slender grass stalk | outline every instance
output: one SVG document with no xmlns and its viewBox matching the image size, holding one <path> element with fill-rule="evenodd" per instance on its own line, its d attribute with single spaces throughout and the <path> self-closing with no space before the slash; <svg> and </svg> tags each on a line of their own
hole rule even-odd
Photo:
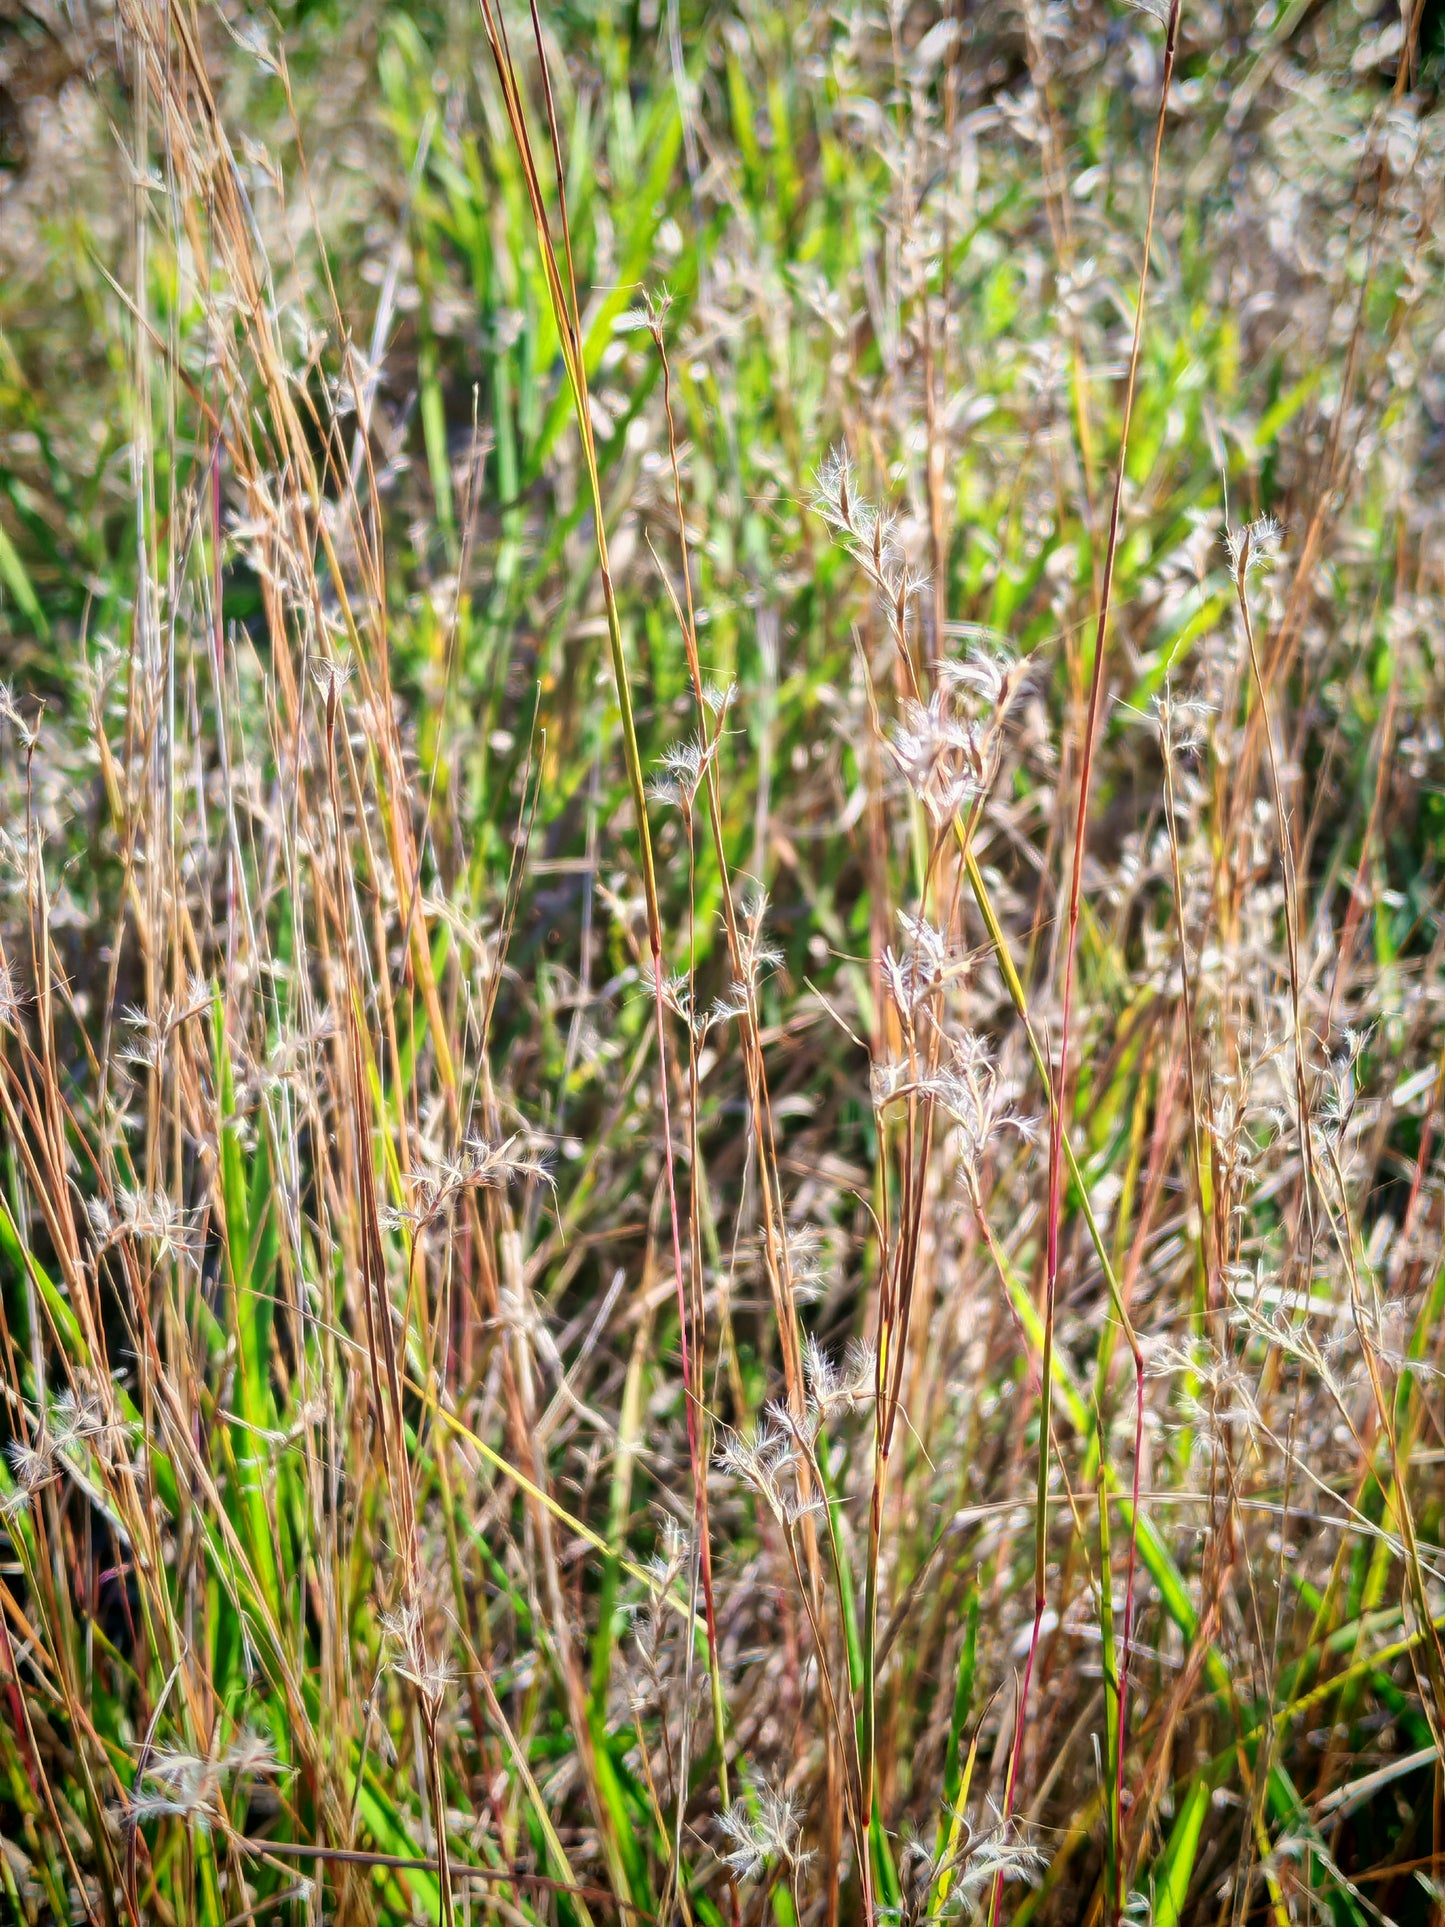
<svg viewBox="0 0 1445 1927">
<path fill-rule="evenodd" d="M 1122 1777 L 1118 1763 L 1124 1740 L 1120 1723 L 1120 1679 L 1114 1632 L 1113 1583 L 1108 1513 L 1109 1491 L 1102 1457 L 1096 1479 L 1099 1532 L 1100 1584 L 1100 1624 L 1105 1700 L 1105 1798 L 1107 1815 L 1104 1912 L 1106 1927 L 1120 1919 L 1124 1906 L 1125 1863 L 1121 1800 Z M 1096 1412 L 1095 1421 L 1102 1433 L 1103 1420 Z"/>
<path fill-rule="evenodd" d="M 523 167 L 528 197 L 572 394 L 589 487 L 614 680 L 622 722 L 624 758 L 637 829 L 651 956 L 665 1171 L 676 1276 L 683 1383 L 711 1671 L 716 1679 L 719 1665 L 710 1540 L 707 1522 L 706 1469 L 701 1457 L 698 1418 L 701 1384 L 694 1371 L 694 1350 L 690 1344 L 679 1213 L 673 1167 L 664 995 L 663 940 L 642 766 L 635 725 L 628 668 L 608 552 L 605 507 L 592 428 L 587 375 L 566 202 L 566 179 L 540 20 L 533 4 L 532 21 L 547 110 L 566 260 L 565 283 L 556 258 L 518 80 L 501 15 L 488 0 L 478 0 L 518 157 Z M 725 1729 L 719 1725 L 714 1734 L 720 1771 L 725 1777 Z"/>
<path fill-rule="evenodd" d="M 1103 566 L 1088 708 L 1082 742 L 1063 960 L 1058 1089 L 1051 1102 L 1048 1198 L 1046 1214 L 1046 1275 L 1039 1453 L 1036 1500 L 1034 1612 L 1032 1632 L 1019 1695 L 1016 1731 L 1005 1785 L 1003 1807 L 1005 1825 L 1012 1815 L 1026 1731 L 1030 1690 L 1046 1602 L 1049 1425 L 1062 1195 L 1063 1149 L 1066 1133 L 1068 1061 L 1073 1007 L 1075 961 L 1092 767 L 1102 696 L 1107 643 L 1131 426 L 1141 349 L 1166 117 L 1178 41 L 1181 0 L 1171 0 L 1166 26 L 1159 107 L 1154 138 L 1147 213 L 1114 484 Z M 1126 1697 L 1133 1616 L 1133 1547 L 1131 1534 L 1121 1669 L 1121 1735 L 1125 1733 Z M 1000 1868 L 990 1900 L 989 1927 L 996 1927 L 1004 1873 Z M 1138 1442 L 1142 1442 L 1142 1359 L 1136 1391 L 1139 1414 Z M 1123 1743 L 1121 1738 L 1118 1770 L 1122 1773 Z"/>
<path fill-rule="evenodd" d="M 1268 693 L 1260 663 L 1247 591 L 1247 579 L 1253 558 L 1254 528 L 1246 527 L 1240 537 L 1233 571 L 1236 600 L 1245 636 L 1252 675 L 1260 705 L 1286 899 L 1286 936 L 1293 1036 L 1296 1102 L 1298 1106 L 1305 1218 L 1313 1238 L 1313 1199 L 1316 1183 L 1301 1005 L 1301 979 L 1299 953 L 1299 909 L 1293 845 L 1275 745 L 1275 730 Z"/>
<path fill-rule="evenodd" d="M 1180 953 L 1180 982 L 1184 1011 L 1185 1058 L 1189 1108 L 1190 1151 L 1198 1212 L 1203 1289 L 1202 1315 L 1214 1309 L 1213 1273 L 1210 1261 L 1211 1215 L 1200 1132 L 1200 1105 L 1195 1062 L 1195 1007 L 1190 974 L 1184 891 L 1179 852 L 1173 744 L 1167 710 L 1161 720 L 1161 747 L 1165 794 L 1165 812 L 1177 933 Z"/>
<path fill-rule="evenodd" d="M 798 1340 L 798 1315 L 787 1251 L 786 1221 L 781 1206 L 781 1186 L 756 999 L 755 975 L 748 965 L 732 891 L 723 825 L 718 753 L 725 716 L 718 714 L 704 774 L 713 849 L 722 883 L 721 906 L 733 976 L 744 998 L 740 1017 L 749 1102 L 758 1149 L 765 1256 L 778 1319 L 789 1398 L 796 1418 L 802 1417 L 806 1399 Z M 672 388 L 672 371 L 662 327 L 663 312 L 649 304 L 650 329 L 662 368 L 664 413 L 667 423 L 673 502 L 682 550 L 683 605 L 679 605 L 670 577 L 660 569 L 682 633 L 699 720 L 706 718 L 708 704 L 699 651 Z M 816 1548 L 809 1549 L 810 1576 L 816 1588 Z"/>
</svg>

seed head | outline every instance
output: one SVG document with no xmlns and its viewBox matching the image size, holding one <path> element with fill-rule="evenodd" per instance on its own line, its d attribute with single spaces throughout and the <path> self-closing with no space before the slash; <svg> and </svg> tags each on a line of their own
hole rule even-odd
<svg viewBox="0 0 1445 1927">
<path fill-rule="evenodd" d="M 1283 538 L 1283 528 L 1273 516 L 1266 514 L 1239 528 L 1226 529 L 1223 537 L 1232 572 L 1241 584 L 1250 571 L 1267 571 L 1278 558 Z"/>
<path fill-rule="evenodd" d="M 60 1469 L 57 1442 L 49 1432 L 42 1430 L 37 1434 L 33 1443 L 19 1438 L 12 1440 L 6 1449 L 16 1484 L 26 1495 L 31 1495 L 56 1479 Z"/>
<path fill-rule="evenodd" d="M 755 1878 L 776 1861 L 792 1873 L 801 1869 L 812 1856 L 799 1852 L 800 1812 L 787 1793 L 764 1786 L 755 1789 L 751 1800 L 737 1800 L 718 1817 L 723 1834 L 735 1844 L 723 1859 L 742 1880 Z"/>
</svg>

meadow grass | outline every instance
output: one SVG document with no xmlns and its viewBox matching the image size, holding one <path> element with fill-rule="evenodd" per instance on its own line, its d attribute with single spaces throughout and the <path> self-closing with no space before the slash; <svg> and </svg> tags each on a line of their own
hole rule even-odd
<svg viewBox="0 0 1445 1927">
<path fill-rule="evenodd" d="M 684 1927 L 1445 1921 L 1445 1433 L 1442 1429 L 1445 743 L 1445 136 L 1439 19 L 1329 1 L 941 4 L 332 5 L 126 0 L 0 22 L 0 1498 L 0 1889 L 21 1922 L 682 1922 Z"/>
</svg>

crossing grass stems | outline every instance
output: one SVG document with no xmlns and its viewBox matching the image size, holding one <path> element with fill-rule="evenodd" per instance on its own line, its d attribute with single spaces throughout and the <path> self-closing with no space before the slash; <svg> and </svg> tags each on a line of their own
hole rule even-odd
<svg viewBox="0 0 1445 1927">
<path fill-rule="evenodd" d="M 26 125 L 74 209 L 68 255 L 33 161 L 13 179 L 0 329 L 4 812 L 0 961 L 0 1332 L 8 1447 L 0 1480 L 0 1882 L 17 1919 L 762 1923 L 1404 1921 L 1442 1918 L 1441 996 L 1440 227 L 1445 134 L 1424 14 L 1384 30 L 1347 7 L 936 8 L 502 9 L 284 14 L 120 0 L 109 41 L 69 20 L 64 163 L 40 91 Z M 94 358 L 94 408 L 57 379 L 65 341 Z"/>
</svg>

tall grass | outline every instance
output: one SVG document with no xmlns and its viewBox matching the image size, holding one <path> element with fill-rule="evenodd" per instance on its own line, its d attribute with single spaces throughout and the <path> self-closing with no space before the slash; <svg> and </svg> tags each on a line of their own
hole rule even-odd
<svg viewBox="0 0 1445 1927">
<path fill-rule="evenodd" d="M 1421 1923 L 1445 1918 L 1441 868 L 1445 133 L 1434 13 L 1369 17 L 1350 6 L 718 6 L 238 8 L 123 0 L 113 15 L 28 13 L 5 40 L 0 205 L 0 1368 L 0 1887 L 17 1921 L 743 1923 Z"/>
</svg>

